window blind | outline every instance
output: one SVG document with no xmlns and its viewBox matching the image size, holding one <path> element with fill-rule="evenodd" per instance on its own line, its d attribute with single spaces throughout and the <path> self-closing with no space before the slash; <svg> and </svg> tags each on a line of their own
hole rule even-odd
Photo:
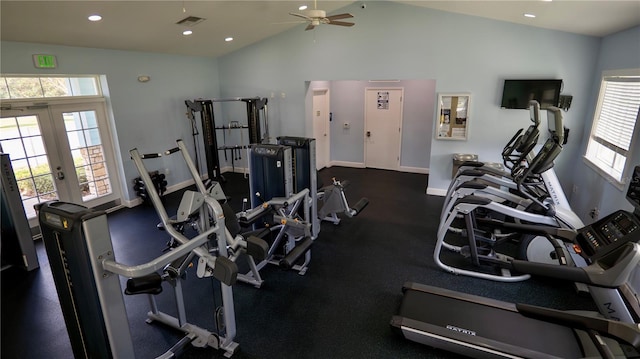
<svg viewBox="0 0 640 359">
<path fill-rule="evenodd" d="M 604 87 L 604 94 L 596 129 L 593 135 L 593 139 L 599 143 L 617 153 L 626 157 L 629 149 L 640 106 L 640 78 L 635 77 L 631 78 L 605 78 Z"/>
</svg>

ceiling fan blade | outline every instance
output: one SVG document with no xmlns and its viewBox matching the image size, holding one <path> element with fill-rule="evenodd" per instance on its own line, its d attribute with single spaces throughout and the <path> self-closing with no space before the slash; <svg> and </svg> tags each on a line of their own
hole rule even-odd
<svg viewBox="0 0 640 359">
<path fill-rule="evenodd" d="M 278 22 L 269 23 L 272 25 L 277 25 L 294 24 L 299 24 L 306 23 L 309 21 L 299 20 L 292 20 L 294 21 Z"/>
<path fill-rule="evenodd" d="M 350 27 L 355 25 L 354 23 L 339 21 L 331 21 L 326 24 L 331 25 L 345 26 Z"/>
<path fill-rule="evenodd" d="M 309 24 L 305 29 L 305 31 L 311 30 L 315 28 L 315 25 L 311 24 Z"/>
<path fill-rule="evenodd" d="M 305 15 L 296 13 L 289 13 L 289 15 L 290 15 L 302 18 L 306 20 L 310 21 L 313 20 L 309 17 Z"/>
<path fill-rule="evenodd" d="M 328 16 L 326 18 L 331 21 L 340 19 L 353 18 L 353 15 L 348 13 L 342 13 L 344 14 L 340 14 Z"/>
</svg>

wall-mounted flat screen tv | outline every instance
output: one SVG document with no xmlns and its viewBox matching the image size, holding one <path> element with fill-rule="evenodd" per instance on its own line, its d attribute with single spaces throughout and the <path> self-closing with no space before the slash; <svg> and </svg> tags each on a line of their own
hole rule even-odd
<svg viewBox="0 0 640 359">
<path fill-rule="evenodd" d="M 560 93 L 562 85 L 562 80 L 550 79 L 552 80 L 516 80 L 506 79 L 504 84 L 501 107 L 509 109 L 529 109 L 529 100 L 538 100 L 541 109 L 545 109 L 550 106 L 558 106 Z"/>
</svg>

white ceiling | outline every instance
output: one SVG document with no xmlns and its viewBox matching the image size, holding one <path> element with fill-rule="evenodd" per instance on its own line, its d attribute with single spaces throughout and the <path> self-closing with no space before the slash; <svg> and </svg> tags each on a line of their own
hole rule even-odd
<svg viewBox="0 0 640 359">
<path fill-rule="evenodd" d="M 305 1 L 313 8 L 312 0 L 260 1 L 151 1 L 31 1 L 27 0 L 15 1 L 1 0 L 0 5 L 0 36 L 2 40 L 101 48 L 215 57 L 231 52 L 294 27 L 304 28 L 288 12 L 298 12 L 297 7 Z M 593 36 L 605 36 L 640 24 L 640 1 L 593 0 L 581 1 L 576 0 L 534 1 L 522 0 L 500 1 L 424 1 L 397 1 L 402 3 L 546 28 Z M 355 2 L 353 1 L 319 1 L 318 7 L 330 14 L 341 13 L 340 9 Z M 207 19 L 194 26 L 192 35 L 184 36 L 180 33 L 186 28 L 175 23 L 190 15 Z M 103 21 L 93 23 L 88 21 L 87 16 L 96 12 L 103 16 Z M 359 17 L 367 16 L 367 8 L 354 11 L 356 27 Z M 358 5 L 375 6 L 376 1 L 355 1 Z M 534 20 L 523 16 L 526 11 L 538 15 Z M 233 42 L 224 42 L 226 36 L 235 37 Z"/>
</svg>

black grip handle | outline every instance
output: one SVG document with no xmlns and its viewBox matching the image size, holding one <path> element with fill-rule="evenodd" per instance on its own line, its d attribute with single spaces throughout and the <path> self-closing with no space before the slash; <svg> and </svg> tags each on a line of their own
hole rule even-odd
<svg viewBox="0 0 640 359">
<path fill-rule="evenodd" d="M 176 152 L 180 151 L 179 147 L 175 147 L 175 148 L 170 149 L 164 152 L 166 153 L 163 154 L 167 155 L 172 154 Z"/>
</svg>

